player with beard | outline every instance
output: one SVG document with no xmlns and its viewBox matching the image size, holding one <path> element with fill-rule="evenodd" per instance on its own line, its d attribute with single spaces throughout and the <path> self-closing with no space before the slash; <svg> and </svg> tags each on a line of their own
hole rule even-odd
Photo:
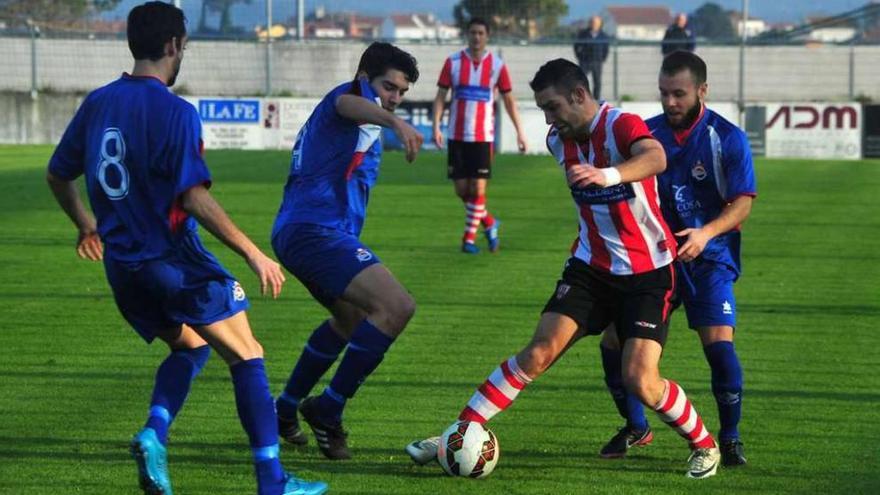
<svg viewBox="0 0 880 495">
<path fill-rule="evenodd" d="M 578 233 L 556 289 L 546 304 L 530 344 L 504 362 L 482 384 L 459 415 L 458 420 L 484 423 L 511 405 L 522 389 L 544 372 L 582 336 L 599 333 L 613 322 L 619 341 L 623 343 L 623 373 L 626 389 L 654 410 L 688 442 L 692 450 L 686 476 L 701 479 L 715 474 L 720 456 L 714 440 L 680 386 L 660 376 L 659 364 L 667 333 L 668 309 L 676 282 L 671 264 L 676 254 L 673 238 L 661 215 L 655 176 L 667 166 L 662 148 L 639 117 L 593 100 L 586 77 L 577 64 L 558 58 L 541 67 L 530 84 L 538 107 L 542 109 L 550 129 L 547 139 L 548 148 L 566 175 L 578 220 Z M 424 464 L 436 458 L 439 438 L 435 437 L 411 443 L 405 449 L 416 463 Z"/>
<path fill-rule="evenodd" d="M 704 105 L 708 90 L 706 63 L 695 54 L 677 50 L 664 59 L 659 76 L 659 90 L 664 113 L 646 121 L 654 136 L 663 145 L 669 166 L 659 177 L 659 187 L 664 218 L 676 234 L 679 246 L 675 265 L 679 282 L 675 306 L 683 303 L 689 327 L 697 331 L 710 367 L 712 390 L 717 403 L 721 425 L 719 436 L 722 463 L 727 466 L 744 465 L 746 461 L 738 429 L 742 407 L 743 373 L 733 342 L 736 325 L 736 304 L 733 287 L 741 272 L 740 251 L 741 235 L 740 226 L 748 218 L 756 192 L 754 168 L 747 136 L 742 130 Z M 648 444 L 652 436 L 641 405 L 624 389 L 620 367 L 621 353 L 613 332 L 606 332 L 601 347 L 607 385 L 621 414 L 628 422 L 599 452 L 604 457 L 623 457 L 630 446 Z"/>
<path fill-rule="evenodd" d="M 415 311 L 415 303 L 404 287 L 359 238 L 365 219 L 370 192 L 377 180 L 382 153 L 379 137 L 382 126 L 392 129 L 404 145 L 408 162 L 414 159 L 422 143 L 422 135 L 393 112 L 419 75 L 416 60 L 409 54 L 391 44 L 375 42 L 362 55 L 354 79 L 336 87 L 318 104 L 297 136 L 283 198 L 272 233 L 273 248 L 282 263 L 330 313 L 330 318 L 324 321 L 312 332 L 283 392 L 276 401 L 281 437 L 294 444 L 306 444 L 306 437 L 299 427 L 297 412 L 301 413 L 315 435 L 321 452 L 330 459 L 346 459 L 350 457 L 342 421 L 344 407 L 370 374 L 378 367 L 397 336 L 403 331 Z M 346 348 L 337 370 L 323 393 L 314 397 L 305 397 Z"/>
<path fill-rule="evenodd" d="M 229 365 L 239 418 L 249 438 L 260 495 L 310 495 L 324 493 L 328 485 L 303 481 L 285 474 L 280 464 L 276 415 L 265 372 L 262 347 L 254 337 L 245 312 L 249 304 L 240 283 L 203 247 L 197 231 L 197 222 L 245 259 L 260 280 L 262 291 L 277 297 L 285 278 L 279 264 L 267 257 L 238 229 L 208 191 L 212 179 L 202 155 L 203 146 L 199 114 L 192 105 L 169 91 L 180 69 L 187 40 L 184 14 L 180 9 L 158 0 L 132 8 L 127 21 L 127 40 L 135 62 L 132 72 L 89 94 L 76 113 L 49 162 L 47 179 L 57 201 L 78 228 L 77 254 L 84 259 L 102 262 L 119 311 L 147 343 L 159 338 L 169 346 L 170 354 L 157 369 L 148 417 L 143 428 L 133 438 L 129 447 L 137 464 L 140 485 L 146 494 L 173 494 L 165 457 L 169 427 L 185 402 L 192 382 L 207 362 L 212 347 Z M 85 209 L 73 181 L 84 175 L 94 219 Z"/>
</svg>

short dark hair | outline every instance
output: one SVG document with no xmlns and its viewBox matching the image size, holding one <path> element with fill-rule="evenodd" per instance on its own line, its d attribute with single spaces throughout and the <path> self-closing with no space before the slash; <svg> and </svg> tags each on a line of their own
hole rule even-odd
<svg viewBox="0 0 880 495">
<path fill-rule="evenodd" d="M 550 61 L 541 66 L 530 83 L 531 89 L 536 93 L 551 86 L 564 91 L 567 95 L 574 91 L 576 87 L 580 86 L 585 88 L 588 94 L 591 94 L 589 83 L 587 77 L 578 65 L 566 59 L 559 58 Z"/>
<path fill-rule="evenodd" d="M 363 72 L 367 74 L 369 81 L 386 73 L 390 69 L 395 69 L 403 72 L 406 78 L 410 83 L 414 83 L 418 80 L 419 72 L 416 59 L 412 55 L 389 43 L 383 42 L 373 42 L 364 52 L 361 56 L 357 70 L 358 73 Z"/>
<path fill-rule="evenodd" d="M 473 17 L 466 23 L 466 30 L 469 30 L 474 25 L 481 25 L 485 27 L 487 34 L 491 34 L 491 28 L 487 20 L 483 18 L 479 17 Z"/>
<path fill-rule="evenodd" d="M 154 61 L 159 60 L 165 56 L 164 49 L 165 44 L 173 38 L 177 38 L 178 48 L 182 47 L 182 39 L 186 34 L 185 17 L 182 10 L 170 4 L 159 1 L 149 1 L 130 10 L 127 21 L 127 32 L 128 44 L 133 57 L 137 60 L 148 59 Z"/>
<path fill-rule="evenodd" d="M 697 86 L 701 85 L 707 81 L 707 68 L 706 64 L 700 57 L 693 53 L 688 51 L 679 50 L 671 53 L 664 58 L 660 70 L 661 74 L 669 76 L 673 76 L 684 70 L 689 70 L 691 73 Z"/>
</svg>

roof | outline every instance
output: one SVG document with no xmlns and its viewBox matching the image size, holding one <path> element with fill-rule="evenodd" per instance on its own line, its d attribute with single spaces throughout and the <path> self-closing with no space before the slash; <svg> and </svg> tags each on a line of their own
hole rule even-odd
<svg viewBox="0 0 880 495">
<path fill-rule="evenodd" d="M 641 7 L 621 6 L 609 6 L 605 8 L 618 26 L 623 25 L 666 25 L 672 22 L 672 16 L 669 8 L 665 6 L 645 6 Z"/>
</svg>

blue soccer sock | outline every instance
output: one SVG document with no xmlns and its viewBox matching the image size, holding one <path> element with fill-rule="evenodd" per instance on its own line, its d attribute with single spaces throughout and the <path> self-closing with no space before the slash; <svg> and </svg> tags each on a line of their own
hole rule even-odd
<svg viewBox="0 0 880 495">
<path fill-rule="evenodd" d="M 330 384 L 319 398 L 319 409 L 329 422 L 340 422 L 346 401 L 354 396 L 359 387 L 381 362 L 394 339 L 384 334 L 365 318 L 358 326 L 353 333 L 346 352 L 342 359 Z"/>
<path fill-rule="evenodd" d="M 153 429 L 162 444 L 167 445 L 168 429 L 183 405 L 189 392 L 191 383 L 205 365 L 210 355 L 210 347 L 206 345 L 192 349 L 173 350 L 157 369 L 148 418 L 144 427 Z"/>
<path fill-rule="evenodd" d="M 625 419 L 629 428 L 641 431 L 648 429 L 648 424 L 642 404 L 636 396 L 627 392 L 623 383 L 622 370 L 622 354 L 621 350 L 608 349 L 600 344 L 601 355 L 606 385 L 613 399 L 621 417 Z"/>
<path fill-rule="evenodd" d="M 283 480 L 283 471 L 278 456 L 278 433 L 277 420 L 273 400 L 271 396 L 262 358 L 256 358 L 240 362 L 230 367 L 233 382 L 238 413 L 241 423 L 249 438 L 249 442 L 253 453 L 258 485 L 262 494 L 269 486 L 275 486 Z"/>
<path fill-rule="evenodd" d="M 310 393 L 313 387 L 332 365 L 348 342 L 335 332 L 327 320 L 315 329 L 311 335 L 290 376 L 284 391 L 279 397 L 276 403 L 276 409 L 279 416 L 286 418 L 295 418 L 299 401 Z"/>
<path fill-rule="evenodd" d="M 719 440 L 723 442 L 739 438 L 738 426 L 741 416 L 743 380 L 742 369 L 732 341 L 719 341 L 704 347 L 704 353 L 711 368 L 712 378 L 712 390 L 718 406 L 720 425 Z"/>
</svg>

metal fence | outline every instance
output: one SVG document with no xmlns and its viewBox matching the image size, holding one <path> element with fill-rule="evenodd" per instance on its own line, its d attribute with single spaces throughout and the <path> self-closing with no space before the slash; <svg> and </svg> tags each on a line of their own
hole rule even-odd
<svg viewBox="0 0 880 495">
<path fill-rule="evenodd" d="M 785 45 L 745 46 L 742 78 L 738 46 L 699 44 L 696 52 L 706 60 L 709 68 L 710 98 L 727 101 L 800 101 L 880 100 L 880 45 Z M 256 95 L 321 96 L 335 84 L 352 76 L 366 42 L 355 40 L 315 41 L 280 40 L 270 43 L 254 40 L 196 40 L 189 43 L 176 91 L 181 93 L 207 95 Z M 126 42 L 118 37 L 0 36 L 0 51 L 3 55 L 3 69 L 0 73 L 0 91 L 31 92 L 35 97 L 41 92 L 87 92 L 113 79 L 133 65 Z M 614 100 L 652 100 L 657 98 L 656 79 L 662 58 L 658 45 L 616 42 L 603 68 L 603 97 Z M 511 72 L 516 97 L 531 98 L 527 84 L 539 66 L 547 60 L 560 57 L 574 59 L 572 44 L 546 42 L 537 44 L 522 43 L 493 45 L 505 60 Z M 446 56 L 463 46 L 460 42 L 446 44 L 400 41 L 399 45 L 418 59 L 423 77 L 410 94 L 413 99 L 433 99 L 434 83 Z"/>
</svg>

